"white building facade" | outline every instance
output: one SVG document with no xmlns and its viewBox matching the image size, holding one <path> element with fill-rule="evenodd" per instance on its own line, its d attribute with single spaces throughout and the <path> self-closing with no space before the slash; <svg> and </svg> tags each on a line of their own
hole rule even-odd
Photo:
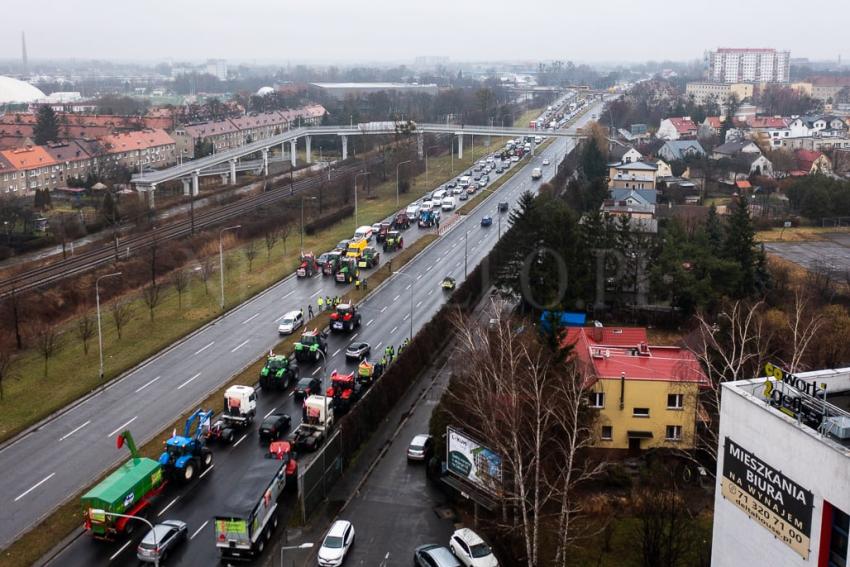
<svg viewBox="0 0 850 567">
<path fill-rule="evenodd" d="M 708 79 L 713 82 L 728 83 L 740 83 L 744 82 L 759 83 L 787 83 L 790 78 L 790 52 L 771 49 L 738 49 L 722 48 L 708 53 Z"/>
</svg>

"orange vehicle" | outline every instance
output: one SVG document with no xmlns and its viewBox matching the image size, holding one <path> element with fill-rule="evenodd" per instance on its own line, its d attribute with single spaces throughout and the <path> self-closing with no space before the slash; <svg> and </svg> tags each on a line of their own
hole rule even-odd
<svg viewBox="0 0 850 567">
<path fill-rule="evenodd" d="M 292 456 L 292 444 L 288 441 L 275 441 L 270 444 L 266 458 L 282 460 L 286 463 L 285 473 L 288 481 L 297 478 L 298 463 Z"/>
<path fill-rule="evenodd" d="M 355 379 L 355 373 L 341 374 L 334 370 L 331 376 L 331 386 L 327 388 L 326 396 L 333 399 L 334 414 L 338 415 L 347 412 L 359 396 L 360 389 Z"/>
</svg>

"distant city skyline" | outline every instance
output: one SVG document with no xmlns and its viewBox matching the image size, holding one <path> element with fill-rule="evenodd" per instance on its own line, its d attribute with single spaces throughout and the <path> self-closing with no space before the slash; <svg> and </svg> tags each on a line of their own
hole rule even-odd
<svg viewBox="0 0 850 567">
<path fill-rule="evenodd" d="M 820 0 L 790 6 L 728 0 L 717 0 L 707 7 L 650 0 L 637 5 L 623 0 L 609 0 L 604 6 L 541 0 L 521 4 L 500 0 L 482 3 L 441 0 L 401 4 L 384 0 L 369 0 L 368 5 L 332 0 L 319 6 L 307 3 L 274 3 L 246 0 L 234 11 L 232 3 L 221 0 L 183 0 L 177 4 L 154 0 L 145 4 L 145 9 L 127 11 L 125 5 L 105 0 L 87 0 L 84 4 L 62 3 L 51 5 L 49 18 L 25 5 L 15 3 L 5 8 L 6 21 L 16 26 L 0 36 L 0 59 L 21 61 L 21 33 L 26 33 L 29 61 L 72 58 L 146 62 L 173 61 L 201 61 L 218 57 L 233 62 L 284 63 L 411 63 L 417 56 L 450 57 L 452 62 L 558 59 L 597 63 L 702 59 L 704 52 L 721 47 L 769 47 L 791 51 L 794 57 L 837 61 L 844 46 L 835 39 L 844 36 L 843 22 L 850 16 L 850 5 Z M 828 12 L 831 17 L 819 19 L 818 34 L 783 33 L 797 17 Z M 755 33 L 747 23 L 757 24 Z"/>
</svg>

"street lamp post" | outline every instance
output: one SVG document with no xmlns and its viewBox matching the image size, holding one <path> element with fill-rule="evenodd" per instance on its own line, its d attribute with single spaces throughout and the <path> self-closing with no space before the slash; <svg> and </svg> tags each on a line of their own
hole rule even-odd
<svg viewBox="0 0 850 567">
<path fill-rule="evenodd" d="M 302 196 L 301 201 L 301 207 L 300 240 L 300 248 L 303 255 L 304 230 L 304 205 L 305 199 L 316 200 L 315 196 L 308 197 Z"/>
<path fill-rule="evenodd" d="M 157 549 L 154 559 L 154 563 L 155 567 L 159 567 L 159 555 L 158 544 L 153 524 L 148 520 L 142 517 L 138 516 L 116 513 L 111 512 L 101 509 L 91 509 L 89 512 L 89 519 L 104 519 L 108 516 L 122 518 L 144 522 L 150 529 L 152 534 L 153 534 L 154 544 Z"/>
<path fill-rule="evenodd" d="M 397 206 L 398 208 L 400 202 L 399 191 L 399 169 L 401 165 L 412 163 L 412 160 L 406 160 L 397 164 L 397 200 Z M 427 170 L 427 153 L 426 155 L 426 172 Z"/>
<path fill-rule="evenodd" d="M 359 227 L 358 220 L 358 211 L 357 188 L 357 178 L 366 175 L 370 175 L 371 172 L 363 172 L 355 174 L 354 183 L 354 202 L 355 210 L 354 214 L 355 218 L 355 230 Z"/>
<path fill-rule="evenodd" d="M 222 237 L 224 232 L 230 230 L 235 230 L 241 228 L 241 225 L 234 225 L 236 226 L 226 227 L 220 230 L 219 239 L 220 270 L 220 307 L 223 311 L 225 302 L 224 291 L 224 272 L 223 249 Z"/>
<path fill-rule="evenodd" d="M 412 343 L 413 336 L 413 285 L 416 281 L 412 276 L 403 272 L 398 271 L 393 273 L 393 275 L 399 275 L 410 279 L 412 283 L 410 287 L 409 286 L 410 305 L 409 320 L 410 318 L 410 331 L 409 338 Z"/>
<path fill-rule="evenodd" d="M 284 567 L 284 551 L 299 550 L 306 549 L 310 549 L 315 545 L 311 542 L 307 542 L 299 545 L 291 546 L 283 546 L 280 548 L 281 554 L 281 567 Z M 294 566 L 294 560 L 293 563 Z"/>
<path fill-rule="evenodd" d="M 101 317 L 99 295 L 99 281 L 105 278 L 121 276 L 122 272 L 118 272 L 109 274 L 98 277 L 96 280 L 96 304 L 97 320 L 98 336 L 99 358 L 99 376 L 100 380 L 103 380 L 104 374 L 103 346 L 102 339 Z"/>
</svg>

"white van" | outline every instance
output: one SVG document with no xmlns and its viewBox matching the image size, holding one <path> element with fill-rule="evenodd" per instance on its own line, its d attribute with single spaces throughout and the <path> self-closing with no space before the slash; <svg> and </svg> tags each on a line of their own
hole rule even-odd
<svg viewBox="0 0 850 567">
<path fill-rule="evenodd" d="M 454 197 L 450 196 L 443 198 L 441 202 L 443 211 L 452 211 L 455 207 L 455 201 Z"/>
<path fill-rule="evenodd" d="M 542 137 L 540 136 L 535 136 L 534 139 L 535 144 L 539 144 L 542 143 Z"/>
<path fill-rule="evenodd" d="M 431 195 L 431 199 L 433 203 L 441 203 L 447 192 L 445 190 L 441 189 L 436 191 Z"/>
<path fill-rule="evenodd" d="M 366 239 L 367 242 L 371 242 L 373 234 L 373 230 L 371 226 L 365 225 L 360 227 L 355 231 L 354 236 L 354 240 L 362 239 Z"/>
<path fill-rule="evenodd" d="M 541 168 L 537 167 L 533 169 L 531 175 L 532 180 L 536 180 L 541 178 L 542 176 L 542 172 Z"/>
<path fill-rule="evenodd" d="M 417 218 L 420 209 L 419 205 L 414 203 L 414 204 L 409 205 L 406 210 L 406 213 L 409 218 Z"/>
<path fill-rule="evenodd" d="M 466 188 L 470 185 L 471 180 L 469 176 L 461 176 L 458 181 L 458 183 L 461 187 Z"/>
</svg>

